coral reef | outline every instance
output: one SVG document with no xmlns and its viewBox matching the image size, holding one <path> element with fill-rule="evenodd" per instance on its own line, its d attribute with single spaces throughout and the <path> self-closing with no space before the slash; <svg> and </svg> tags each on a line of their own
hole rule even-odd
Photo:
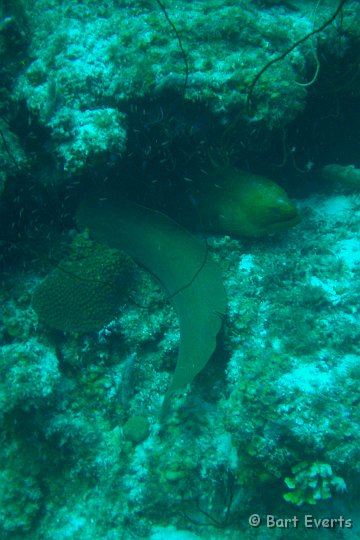
<svg viewBox="0 0 360 540">
<path fill-rule="evenodd" d="M 59 5 L 51 3 L 52 17 L 48 17 L 49 0 L 38 0 L 24 9 L 33 33 L 28 53 L 31 60 L 19 79 L 16 89 L 16 99 L 25 99 L 28 108 L 41 124 L 49 128 L 59 163 L 70 172 L 78 171 L 87 164 L 94 165 L 104 152 L 123 156 L 127 139 L 126 102 L 151 94 L 160 95 L 166 92 L 182 92 L 185 74 L 183 55 L 179 53 L 179 44 L 159 6 L 146 3 L 130 2 L 120 5 L 114 0 L 103 6 L 95 6 L 91 0 L 81 3 L 74 1 Z M 201 100 L 211 106 L 214 112 L 232 116 L 232 111 L 236 106 L 243 120 L 245 113 L 246 95 L 244 88 L 248 87 L 257 72 L 272 57 L 274 51 L 281 51 L 313 29 L 312 8 L 301 5 L 305 16 L 299 17 L 296 10 L 275 7 L 270 11 L 259 11 L 252 3 L 240 4 L 223 1 L 205 6 L 184 2 L 166 7 L 169 17 L 176 15 L 174 22 L 182 40 L 188 63 L 187 99 Z M 307 70 L 313 68 L 313 46 L 310 41 L 265 73 L 255 93 L 256 118 L 273 127 L 286 124 L 305 107 L 306 89 L 295 82 L 308 79 Z M 323 5 L 319 19 L 327 19 L 333 10 Z M 324 32 L 332 37 L 335 30 L 328 27 Z"/>
<path fill-rule="evenodd" d="M 28 322 L 29 298 L 22 292 L 34 284 L 25 280 L 5 304 L 16 303 L 20 328 L 13 334 L 9 308 L 2 339 L 15 341 L 2 348 L 4 410 L 2 455 L 9 451 L 10 438 L 26 452 L 35 432 L 37 452 L 42 452 L 44 461 L 39 470 L 28 469 L 26 489 L 10 460 L 5 474 L 12 478 L 11 495 L 19 492 L 27 513 L 20 516 L 18 506 L 7 503 L 7 531 L 40 531 L 44 538 L 60 538 L 75 534 L 85 540 L 97 533 L 108 539 L 120 534 L 154 537 L 171 523 L 173 535 L 185 530 L 201 538 L 237 538 L 240 529 L 245 538 L 253 538 L 246 522 L 255 504 L 261 513 L 287 515 L 293 511 L 283 497 L 290 492 L 285 482 L 293 477 L 296 486 L 301 485 L 293 464 L 306 462 L 308 466 L 297 474 L 310 473 L 314 464 L 324 464 L 347 483 L 347 494 L 332 490 L 333 511 L 328 509 L 324 496 L 311 506 L 313 516 L 335 516 L 346 505 L 348 518 L 353 516 L 350 499 L 356 497 L 360 462 L 357 393 L 359 370 L 357 289 L 350 285 L 359 273 L 360 253 L 352 238 L 358 222 L 358 203 L 353 198 L 311 198 L 300 204 L 305 220 L 283 237 L 250 244 L 226 238 L 211 239 L 209 249 L 222 266 L 229 298 L 229 312 L 216 364 L 211 365 L 163 425 L 159 425 L 159 404 L 175 362 L 178 337 L 174 315 L 147 273 L 137 273 L 133 294 L 136 301 L 146 298 L 151 305 L 156 300 L 157 310 L 130 305 L 120 311 L 115 320 L 101 332 L 57 338 L 55 354 L 52 334 L 38 329 L 38 342 L 28 337 L 36 331 Z M 128 418 L 142 416 L 152 429 L 135 444 L 125 437 Z M 309 496 L 296 512 L 300 519 L 308 510 Z M 37 523 L 43 504 L 53 505 Z M 100 505 L 103 518 L 94 518 Z M 39 465 L 37 457 L 32 455 L 33 466 Z M 19 344 L 27 336 L 29 346 Z"/>
<path fill-rule="evenodd" d="M 2 416 L 9 411 L 16 409 L 30 410 L 42 403 L 46 404 L 51 396 L 59 381 L 60 376 L 58 368 L 58 360 L 54 352 L 34 339 L 29 339 L 27 343 L 10 344 L 2 347 L 0 351 L 1 401 L 1 412 Z"/>
<path fill-rule="evenodd" d="M 314 505 L 321 500 L 330 499 L 332 489 L 338 492 L 342 492 L 346 491 L 346 485 L 344 481 L 341 477 L 335 476 L 330 465 L 317 462 L 310 464 L 306 462 L 302 462 L 292 468 L 293 477 L 289 477 L 285 478 L 285 482 L 290 491 L 284 494 L 284 500 L 300 506 L 305 503 Z"/>
<path fill-rule="evenodd" d="M 352 193 L 356 193 L 360 192 L 360 169 L 352 165 L 345 166 L 336 164 L 330 164 L 323 167 L 321 173 L 323 178 L 330 186 L 334 188 L 342 191 L 346 191 Z"/>
<path fill-rule="evenodd" d="M 0 259 L 1 271 L 0 290 L 0 540 L 129 540 L 135 538 L 221 540 L 307 539 L 340 537 L 359 538 L 360 420 L 359 384 L 360 202 L 355 190 L 334 185 L 320 175 L 329 164 L 355 164 L 351 172 L 359 170 L 359 1 L 324 0 L 316 5 L 306 0 L 177 0 L 110 0 L 106 3 L 93 0 L 3 0 L 0 4 Z M 302 222 L 277 234 L 253 238 L 207 235 L 201 221 L 201 187 L 218 190 L 212 171 L 226 168 L 273 180 L 297 220 L 293 199 Z M 84 225 L 94 231 L 78 233 L 76 216 L 80 201 L 91 200 Z M 165 416 L 161 407 L 167 389 L 178 389 Z M 142 208 L 140 225 L 129 221 L 134 208 Z M 91 232 L 98 237 L 116 249 L 88 240 Z M 137 265 L 117 249 L 132 250 Z M 195 234 L 177 224 L 197 223 Z M 108 196 L 113 185 L 124 198 Z M 171 382 L 181 358 L 181 376 Z M 200 278 L 201 294 L 192 286 Z M 227 202 L 236 203 L 232 189 Z M 310 514 L 312 526 L 304 525 Z"/>
<path fill-rule="evenodd" d="M 61 261 L 58 265 L 36 288 L 34 292 L 32 305 L 41 320 L 50 326 L 62 331 L 83 332 L 99 330 L 113 318 L 116 308 L 125 300 L 131 284 L 131 273 L 135 265 L 128 256 L 117 250 L 112 250 L 79 235 L 73 242 L 70 255 Z"/>
</svg>

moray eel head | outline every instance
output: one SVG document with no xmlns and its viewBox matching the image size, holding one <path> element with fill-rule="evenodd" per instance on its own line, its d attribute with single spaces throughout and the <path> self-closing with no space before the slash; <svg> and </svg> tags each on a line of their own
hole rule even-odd
<svg viewBox="0 0 360 540">
<path fill-rule="evenodd" d="M 264 236 L 282 231 L 298 223 L 300 219 L 296 206 L 292 203 L 283 189 L 274 182 L 266 178 L 243 171 L 231 168 L 227 168 L 221 172 L 221 179 L 217 176 L 206 197 L 202 201 L 202 211 L 206 228 L 211 232 L 237 236 L 258 237 Z"/>
</svg>

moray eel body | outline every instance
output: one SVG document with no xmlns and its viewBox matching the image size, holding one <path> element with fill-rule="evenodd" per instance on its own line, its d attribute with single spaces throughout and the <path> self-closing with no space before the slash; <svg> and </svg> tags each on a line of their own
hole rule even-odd
<svg viewBox="0 0 360 540">
<path fill-rule="evenodd" d="M 235 236 L 258 237 L 264 236 L 284 230 L 300 222 L 299 214 L 295 206 L 290 200 L 284 190 L 274 182 L 264 177 L 229 167 L 212 171 L 202 182 L 205 189 L 200 189 L 198 200 L 199 211 L 204 229 L 209 232 L 217 234 L 225 234 Z"/>
<path fill-rule="evenodd" d="M 81 203 L 76 216 L 80 229 L 89 228 L 92 238 L 109 246 L 127 252 L 136 261 L 151 272 L 160 282 L 174 305 L 179 319 L 180 333 L 180 343 L 176 368 L 171 385 L 165 397 L 163 411 L 167 408 L 171 394 L 175 391 L 184 389 L 204 367 L 215 350 L 216 338 L 221 326 L 226 307 L 226 297 L 219 268 L 208 256 L 206 243 L 198 239 L 177 223 L 163 214 L 121 199 L 116 193 L 102 199 L 90 194 Z"/>
</svg>

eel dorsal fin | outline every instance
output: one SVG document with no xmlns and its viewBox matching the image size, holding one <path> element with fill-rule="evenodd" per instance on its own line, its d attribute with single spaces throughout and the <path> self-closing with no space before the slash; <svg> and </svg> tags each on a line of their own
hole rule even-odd
<svg viewBox="0 0 360 540">
<path fill-rule="evenodd" d="M 168 407 L 171 394 L 176 391 L 184 389 L 205 366 L 216 348 L 216 338 L 221 326 L 226 307 L 226 297 L 219 267 L 208 255 L 206 243 L 195 236 L 164 214 L 130 202 L 113 193 L 106 198 L 100 198 L 91 193 L 82 200 L 77 213 L 77 221 L 80 229 L 88 228 L 92 237 L 98 241 L 128 253 L 137 262 L 153 274 L 160 282 L 173 303 L 179 319 L 180 333 L 180 343 L 176 368 L 171 385 L 166 394 L 163 406 L 163 411 Z"/>
</svg>

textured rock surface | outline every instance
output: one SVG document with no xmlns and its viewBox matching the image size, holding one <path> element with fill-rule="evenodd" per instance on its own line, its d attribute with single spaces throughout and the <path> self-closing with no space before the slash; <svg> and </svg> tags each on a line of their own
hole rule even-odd
<svg viewBox="0 0 360 540">
<path fill-rule="evenodd" d="M 37 287 L 33 296 L 33 306 L 39 317 L 51 327 L 65 331 L 87 332 L 101 329 L 113 316 L 115 311 L 122 299 L 125 299 L 128 290 L 133 264 L 130 258 L 117 250 L 113 250 L 78 236 L 72 247 L 72 252 L 70 256 L 62 261 Z"/>
<path fill-rule="evenodd" d="M 340 0 L 176 0 L 162 0 L 180 34 L 189 64 L 188 87 L 183 101 L 184 65 L 177 40 L 157 2 L 150 0 L 5 0 L 0 3 L 1 127 L 9 152 L 0 140 L 0 181 L 5 181 L 0 208 L 0 263 L 6 248 L 10 254 L 1 267 L 0 300 L 0 540 L 111 540 L 148 539 L 257 540 L 279 537 L 283 540 L 314 540 L 313 530 L 304 527 L 304 515 L 353 519 L 352 531 L 317 529 L 316 538 L 359 538 L 360 416 L 359 390 L 360 326 L 360 200 L 344 191 L 331 196 L 331 186 L 319 185 L 320 169 L 329 162 L 359 165 L 359 1 L 347 0 L 342 15 L 320 35 L 315 36 L 265 72 L 254 89 L 252 104 L 255 118 L 246 117 L 246 92 L 256 72 L 331 14 Z M 161 192 L 166 210 L 171 202 L 185 212 L 184 199 L 194 180 L 192 155 L 213 156 L 204 140 L 215 144 L 219 138 L 233 165 L 277 179 L 298 201 L 303 221 L 284 235 L 251 241 L 225 237 L 207 238 L 211 255 L 221 265 L 229 303 L 217 353 L 187 394 L 178 399 L 167 421 L 159 422 L 159 409 L 174 370 L 179 342 L 177 316 L 148 273 L 138 268 L 132 298 L 101 331 L 84 334 L 49 332 L 31 308 L 31 295 L 39 279 L 62 258 L 72 236 L 77 195 L 90 185 L 128 174 L 129 184 L 143 196 L 143 189 L 154 188 L 146 202 Z M 332 471 L 339 486 L 346 484 L 348 492 L 330 490 L 333 499 L 294 509 L 285 499 L 303 462 L 311 474 L 319 468 Z M 129 417 L 144 416 L 152 427 L 147 438 L 135 445 L 124 437 L 123 427 Z M 298 528 L 269 531 L 263 517 L 295 515 L 301 520 Z M 263 520 L 258 528 L 249 527 L 249 515 L 257 511 Z M 316 72 L 315 50 L 321 65 L 316 83 L 302 87 L 295 83 L 310 83 Z M 302 501 L 314 480 L 300 484 Z M 128 167 L 132 158 L 139 178 Z M 77 258 L 73 253 L 63 268 Z"/>
<path fill-rule="evenodd" d="M 88 0 L 83 2 L 67 1 L 57 4 L 50 0 L 38 0 L 25 8 L 32 30 L 30 49 L 31 61 L 19 79 L 16 89 L 16 99 L 25 99 L 29 109 L 39 121 L 50 129 L 55 145 L 54 149 L 60 163 L 69 171 L 79 170 L 87 163 L 93 163 L 96 157 L 107 151 L 122 155 L 126 148 L 128 104 L 151 95 L 153 99 L 168 91 L 181 95 L 184 89 L 186 68 L 177 37 L 156 2 L 110 2 L 98 4 Z M 258 2 L 239 2 L 220 0 L 206 5 L 202 2 L 166 2 L 166 9 L 181 38 L 188 65 L 186 98 L 207 104 L 215 114 L 219 113 L 231 122 L 238 113 L 244 121 L 247 90 L 255 75 L 266 63 L 313 29 L 314 21 L 313 7 L 304 2 L 297 9 L 276 5 L 270 11 L 258 10 Z M 302 111 L 306 103 L 306 91 L 296 81 L 305 82 L 313 76 L 315 63 L 312 43 L 307 42 L 282 61 L 274 65 L 262 78 L 254 93 L 256 119 L 264 121 L 269 127 L 282 126 Z M 321 22 L 332 14 L 332 6 L 322 6 L 318 12 L 316 22 Z M 331 40 L 334 33 L 330 28 L 325 36 Z"/>
</svg>

